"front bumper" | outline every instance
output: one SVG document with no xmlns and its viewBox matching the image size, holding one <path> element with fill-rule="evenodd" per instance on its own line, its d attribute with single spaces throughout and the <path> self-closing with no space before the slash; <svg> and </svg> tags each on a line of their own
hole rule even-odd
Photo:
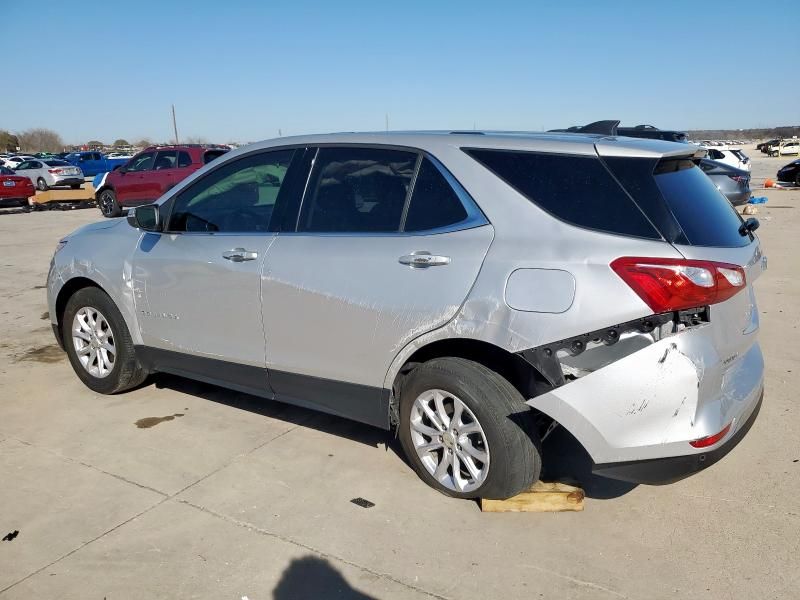
<svg viewBox="0 0 800 600">
<path fill-rule="evenodd" d="M 675 482 L 707 468 L 720 460 L 725 456 L 743 439 L 750 429 L 758 416 L 763 400 L 763 387 L 756 405 L 748 417 L 741 419 L 735 432 L 720 446 L 707 452 L 688 455 L 627 462 L 594 464 L 592 469 L 593 473 L 610 478 L 641 484 L 659 485 Z"/>
</svg>

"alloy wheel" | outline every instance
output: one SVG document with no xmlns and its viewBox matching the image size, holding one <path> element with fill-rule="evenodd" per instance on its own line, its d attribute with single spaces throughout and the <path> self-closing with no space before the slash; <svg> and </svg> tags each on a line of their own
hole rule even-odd
<svg viewBox="0 0 800 600">
<path fill-rule="evenodd" d="M 455 395 L 440 389 L 431 389 L 420 394 L 415 401 L 410 414 L 410 426 L 411 438 L 418 457 L 430 474 L 443 486 L 457 492 L 468 492 L 476 489 L 484 483 L 488 474 L 490 463 L 489 449 L 484 431 L 473 412 Z"/>
<path fill-rule="evenodd" d="M 72 341 L 78 360 L 88 373 L 97 378 L 103 378 L 109 375 L 113 369 L 117 355 L 113 332 L 105 316 L 93 307 L 82 307 L 75 314 L 72 325 Z"/>
</svg>

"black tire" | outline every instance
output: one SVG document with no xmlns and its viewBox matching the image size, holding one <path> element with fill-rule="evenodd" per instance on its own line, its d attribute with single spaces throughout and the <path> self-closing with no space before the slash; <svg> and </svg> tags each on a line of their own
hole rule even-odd
<svg viewBox="0 0 800 600">
<path fill-rule="evenodd" d="M 461 358 L 437 358 L 420 365 L 407 376 L 400 391 L 400 411 L 399 438 L 409 462 L 420 478 L 436 490 L 446 495 L 461 498 L 475 498 L 504 499 L 515 495 L 527 488 L 538 479 L 541 471 L 541 457 L 540 442 L 531 411 L 524 403 L 522 395 L 504 378 L 481 364 Z M 435 479 L 420 459 L 414 446 L 411 430 L 412 409 L 416 399 L 428 390 L 438 389 L 454 395 L 473 413 L 484 432 L 489 453 L 489 469 L 482 484 L 477 488 L 464 492 L 449 488 Z"/>
<path fill-rule="evenodd" d="M 115 195 L 114 191 L 110 189 L 106 189 L 101 192 L 97 198 L 97 203 L 100 210 L 103 215 L 108 218 L 112 218 L 121 216 L 122 212 Z"/>
<path fill-rule="evenodd" d="M 800 187 L 800 172 L 798 172 L 795 176 L 794 181 L 794 185 Z"/>
<path fill-rule="evenodd" d="M 49 188 L 46 182 L 43 178 L 41 178 L 41 177 L 37 179 L 36 186 L 39 191 L 47 191 Z"/>
<path fill-rule="evenodd" d="M 113 394 L 127 390 L 139 385 L 146 379 L 147 374 L 138 361 L 129 331 L 119 310 L 109 296 L 99 288 L 87 287 L 79 290 L 68 299 L 61 321 L 61 327 L 64 344 L 69 360 L 75 372 L 85 385 L 96 392 L 104 394 Z M 90 307 L 102 313 L 110 327 L 116 352 L 111 371 L 104 377 L 98 377 L 89 373 L 80 362 L 72 335 L 72 326 L 76 313 L 84 307 Z"/>
<path fill-rule="evenodd" d="M 71 184 L 70 187 L 71 189 L 76 190 L 80 189 L 81 188 L 81 184 Z"/>
</svg>

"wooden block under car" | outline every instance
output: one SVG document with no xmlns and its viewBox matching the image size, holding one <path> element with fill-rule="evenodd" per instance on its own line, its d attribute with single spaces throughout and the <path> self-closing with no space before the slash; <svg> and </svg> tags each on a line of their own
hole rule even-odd
<svg viewBox="0 0 800 600">
<path fill-rule="evenodd" d="M 537 481 L 530 489 L 505 500 L 480 499 L 480 505 L 482 512 L 546 512 L 583 511 L 585 494 L 581 488 L 561 483 Z"/>
<path fill-rule="evenodd" d="M 42 204 L 52 202 L 82 202 L 94 200 L 94 189 L 91 184 L 87 182 L 82 188 L 77 190 L 67 189 L 52 189 L 42 192 L 37 190 L 36 195 L 31 199 L 35 204 Z"/>
</svg>

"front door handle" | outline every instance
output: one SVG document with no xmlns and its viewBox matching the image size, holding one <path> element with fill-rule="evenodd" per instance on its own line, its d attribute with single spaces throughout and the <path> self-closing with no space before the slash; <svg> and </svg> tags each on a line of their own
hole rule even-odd
<svg viewBox="0 0 800 600">
<path fill-rule="evenodd" d="M 254 260 L 258 257 L 258 253 L 254 251 L 250 251 L 243 248 L 235 248 L 229 251 L 223 252 L 222 257 L 233 262 L 241 262 Z"/>
<path fill-rule="evenodd" d="M 401 264 L 410 266 L 413 268 L 427 268 L 433 266 L 440 266 L 449 264 L 451 261 L 450 257 L 445 256 L 433 255 L 426 251 L 417 251 L 407 255 L 402 256 L 398 259 Z"/>
</svg>

